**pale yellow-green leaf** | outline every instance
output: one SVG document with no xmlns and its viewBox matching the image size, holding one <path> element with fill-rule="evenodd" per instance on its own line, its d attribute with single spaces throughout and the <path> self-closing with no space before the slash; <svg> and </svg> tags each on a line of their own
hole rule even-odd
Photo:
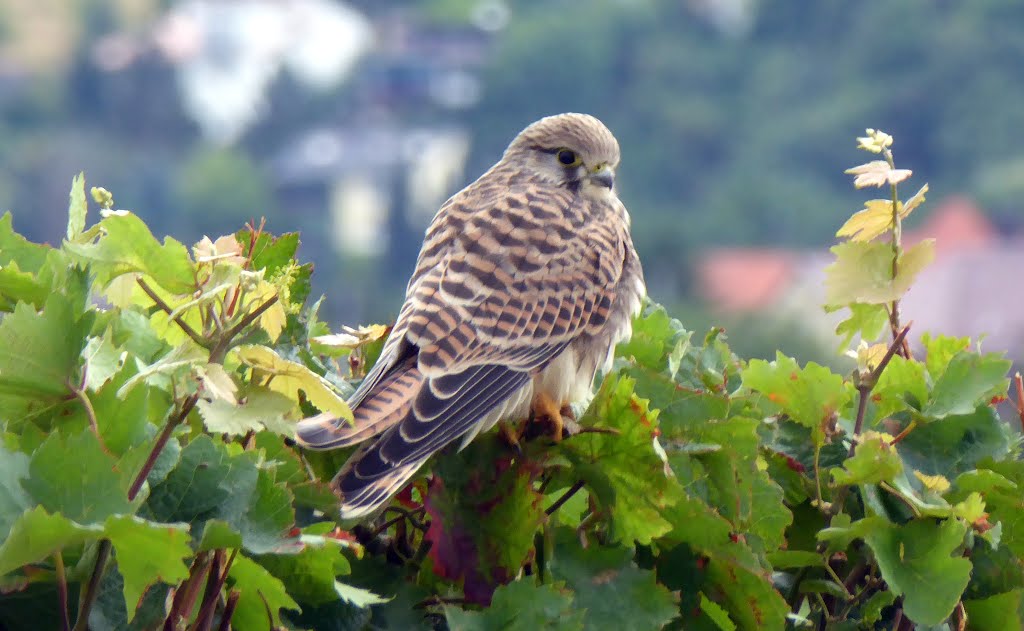
<svg viewBox="0 0 1024 631">
<path fill-rule="evenodd" d="M 286 324 L 287 314 L 280 300 L 278 300 L 262 314 L 259 320 L 259 325 L 268 335 L 272 343 L 278 339 Z"/>
<path fill-rule="evenodd" d="M 382 339 L 389 333 L 389 327 L 385 325 L 375 324 L 354 329 L 346 326 L 342 333 L 318 336 L 311 338 L 313 342 L 322 346 L 333 348 L 343 348 L 350 349 Z"/>
<path fill-rule="evenodd" d="M 205 235 L 202 240 L 193 246 L 193 252 L 197 263 L 226 262 L 241 266 L 245 264 L 246 259 L 242 254 L 242 246 L 234 235 L 220 236 L 215 242 Z"/>
<path fill-rule="evenodd" d="M 950 483 L 947 478 L 941 475 L 929 475 L 914 469 L 914 475 L 923 485 L 928 490 L 940 494 L 942 494 L 950 488 Z"/>
<path fill-rule="evenodd" d="M 852 215 L 836 233 L 836 237 L 848 237 L 854 241 L 869 241 L 892 229 L 892 200 L 876 199 L 865 202 L 865 208 Z M 901 203 L 898 207 L 902 210 Z"/>
<path fill-rule="evenodd" d="M 127 308 L 132 305 L 136 295 L 142 292 L 138 285 L 137 280 L 140 275 L 137 273 L 129 273 L 117 277 L 112 280 L 103 291 L 104 295 L 113 306 L 123 308 Z M 147 297 L 143 300 L 149 300 Z"/>
<path fill-rule="evenodd" d="M 984 500 L 979 492 L 971 492 L 964 500 L 953 506 L 953 514 L 964 519 L 970 523 L 975 523 L 983 518 L 987 517 Z"/>
<path fill-rule="evenodd" d="M 236 402 L 237 386 L 231 377 L 226 371 L 222 365 L 214 363 L 210 363 L 199 369 L 205 390 L 209 394 L 215 399 L 219 399 L 232 402 Z"/>
<path fill-rule="evenodd" d="M 269 383 L 269 387 L 290 397 L 294 400 L 298 400 L 298 391 L 303 391 L 310 402 L 322 411 L 351 421 L 353 417 L 351 411 L 345 402 L 333 388 L 327 380 L 300 364 L 283 358 L 270 348 L 256 345 L 244 345 L 234 349 L 233 353 L 245 364 L 273 378 Z"/>
<path fill-rule="evenodd" d="M 266 332 L 270 338 L 271 342 L 276 342 L 286 323 L 287 313 L 281 299 L 278 288 L 275 284 L 262 279 L 263 270 L 261 270 L 259 279 L 256 285 L 245 302 L 246 309 L 250 311 L 258 308 L 276 296 L 278 300 L 262 313 L 257 321 L 259 326 Z"/>
<path fill-rule="evenodd" d="M 882 186 L 888 184 L 896 184 L 909 178 L 912 174 L 912 170 L 891 168 L 887 162 L 882 160 L 877 160 L 845 170 L 845 173 L 855 175 L 854 185 L 857 189 L 872 186 Z"/>
<path fill-rule="evenodd" d="M 895 285 L 896 289 L 902 294 L 911 287 L 918 274 L 935 259 L 935 239 L 927 239 L 904 251 L 899 261 L 899 270 Z"/>
<path fill-rule="evenodd" d="M 922 186 L 920 190 L 907 200 L 901 211 L 901 218 L 907 217 L 914 209 L 925 201 L 925 195 L 928 191 L 929 188 L 927 183 Z"/>
<path fill-rule="evenodd" d="M 897 300 L 910 288 L 918 273 L 934 259 L 934 240 L 925 240 L 902 253 L 898 261 L 896 279 L 892 275 L 892 265 L 893 255 L 890 243 L 851 241 L 836 245 L 831 250 L 836 256 L 836 261 L 826 268 L 826 300 L 828 305 L 847 305 L 851 303 L 881 304 Z"/>
<path fill-rule="evenodd" d="M 892 145 L 893 141 L 892 136 L 880 130 L 868 128 L 866 131 L 867 137 L 858 137 L 858 148 L 866 150 L 875 153 L 879 153 L 884 149 Z"/>
</svg>

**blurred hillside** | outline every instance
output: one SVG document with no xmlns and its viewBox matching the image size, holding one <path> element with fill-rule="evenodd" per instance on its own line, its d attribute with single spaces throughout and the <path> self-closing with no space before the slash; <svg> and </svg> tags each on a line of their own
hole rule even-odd
<svg viewBox="0 0 1024 631">
<path fill-rule="evenodd" d="M 332 295 L 325 315 L 335 321 L 383 320 L 395 315 L 425 224 L 441 201 L 492 163 L 517 131 L 540 115 L 581 110 L 598 115 L 614 130 L 622 145 L 621 195 L 633 213 L 635 238 L 645 263 L 651 292 L 664 302 L 691 303 L 700 299 L 698 270 L 718 246 L 825 249 L 840 223 L 865 199 L 841 172 L 860 159 L 850 140 L 868 126 L 880 126 L 897 137 L 899 161 L 931 186 L 931 201 L 962 193 L 976 202 L 998 234 L 1021 231 L 1024 184 L 1024 75 L 1024 6 L 1010 0 L 798 3 L 748 0 L 521 0 L 434 0 L 402 2 L 303 0 L 0 0 L 0 210 L 13 209 L 16 227 L 38 241 L 60 239 L 70 177 L 85 168 L 90 184 L 111 188 L 120 207 L 137 209 L 155 229 L 188 242 L 236 228 L 250 217 L 267 216 L 272 231 L 303 230 L 303 255 L 317 262 L 316 289 Z M 721 311 L 702 317 L 698 306 L 692 323 L 721 318 Z M 932 210 L 927 207 L 911 218 L 912 227 Z M 802 335 L 799 323 L 779 335 Z"/>
</svg>

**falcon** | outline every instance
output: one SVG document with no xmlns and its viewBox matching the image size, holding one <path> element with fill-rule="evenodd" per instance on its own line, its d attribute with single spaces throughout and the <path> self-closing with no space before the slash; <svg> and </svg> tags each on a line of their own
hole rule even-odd
<svg viewBox="0 0 1024 631">
<path fill-rule="evenodd" d="M 631 336 L 631 319 L 639 310 L 645 290 L 642 269 L 630 235 L 630 215 L 615 193 L 615 172 L 621 158 L 617 140 L 603 123 L 589 115 L 571 113 L 546 117 L 528 126 L 512 141 L 497 164 L 443 204 L 429 226 L 397 320 L 377 362 L 349 400 L 354 422 L 321 414 L 297 423 L 297 442 L 309 449 L 331 449 L 362 443 L 331 483 L 340 498 L 342 519 L 361 518 L 378 511 L 434 453 L 459 439 L 462 447 L 503 419 L 546 418 L 554 427 L 555 440 L 561 438 L 563 414 L 569 404 L 588 399 L 597 370 L 609 370 L 615 345 Z"/>
</svg>

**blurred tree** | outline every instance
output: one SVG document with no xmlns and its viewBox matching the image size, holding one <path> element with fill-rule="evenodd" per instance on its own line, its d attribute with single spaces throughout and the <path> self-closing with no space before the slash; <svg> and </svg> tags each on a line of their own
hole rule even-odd
<svg viewBox="0 0 1024 631">
<path fill-rule="evenodd" d="M 260 169 L 245 155 L 227 148 L 200 148 L 184 162 L 176 177 L 177 183 L 175 194 L 180 210 L 186 221 L 190 240 L 205 234 L 212 237 L 222 234 L 231 233 L 247 221 L 265 216 L 272 221 L 275 210 L 267 181 Z"/>
</svg>

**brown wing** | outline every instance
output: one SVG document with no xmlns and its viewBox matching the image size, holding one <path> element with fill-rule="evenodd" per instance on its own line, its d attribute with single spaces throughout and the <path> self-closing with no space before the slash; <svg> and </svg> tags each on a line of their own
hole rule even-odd
<svg viewBox="0 0 1024 631">
<path fill-rule="evenodd" d="M 308 446 L 324 448 L 352 444 L 380 433 L 376 442 L 358 452 L 335 479 L 350 517 L 370 511 L 415 471 L 426 458 L 466 432 L 518 390 L 579 335 L 596 333 L 607 321 L 630 242 L 622 211 L 611 204 L 601 210 L 583 206 L 592 203 L 566 189 L 540 188 L 535 183 L 510 181 L 493 171 L 450 200 L 437 215 L 428 232 L 396 326 L 382 354 L 383 368 L 375 369 L 353 398 L 354 424 L 322 417 L 299 423 L 297 438 Z"/>
</svg>

